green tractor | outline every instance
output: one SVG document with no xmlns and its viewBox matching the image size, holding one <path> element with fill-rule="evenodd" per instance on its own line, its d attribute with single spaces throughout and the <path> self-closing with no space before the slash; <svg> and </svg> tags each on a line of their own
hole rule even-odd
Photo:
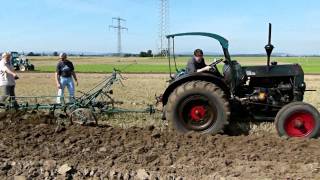
<svg viewBox="0 0 320 180">
<path fill-rule="evenodd" d="M 23 55 L 19 55 L 19 53 L 17 52 L 10 52 L 11 56 L 11 64 L 14 66 L 15 70 L 24 71 L 33 71 L 35 69 L 34 65 L 30 63 L 28 59 L 24 56 Z"/>
<path fill-rule="evenodd" d="M 271 41 L 271 24 L 269 24 L 269 42 L 265 47 L 267 54 L 267 65 L 251 66 L 242 66 L 236 61 L 231 59 L 228 49 L 229 42 L 223 37 L 216 34 L 200 32 L 196 32 L 173 34 L 167 36 L 169 49 L 172 41 L 173 59 L 175 63 L 174 42 L 174 38 L 181 36 L 203 36 L 215 39 L 219 42 L 222 47 L 224 58 L 216 61 L 210 65 L 212 67 L 210 71 L 206 72 L 188 74 L 176 68 L 177 72 L 173 77 L 171 71 L 171 51 L 168 55 L 171 81 L 169 85 L 161 97 L 164 111 L 164 118 L 169 121 L 170 127 L 184 133 L 191 131 L 202 133 L 216 134 L 222 132 L 226 126 L 231 121 L 242 121 L 245 119 L 262 122 L 274 121 L 277 131 L 280 136 L 313 138 L 319 136 L 320 122 L 320 116 L 318 110 L 311 105 L 303 102 L 304 93 L 306 92 L 306 85 L 304 81 L 304 74 L 303 70 L 299 64 L 290 64 L 278 65 L 277 62 L 270 62 L 270 58 L 273 48 Z M 221 74 L 216 65 L 220 63 L 224 63 Z"/>
</svg>

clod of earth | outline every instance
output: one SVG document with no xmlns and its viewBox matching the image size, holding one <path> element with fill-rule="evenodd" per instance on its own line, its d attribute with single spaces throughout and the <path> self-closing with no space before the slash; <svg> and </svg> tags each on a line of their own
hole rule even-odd
<svg viewBox="0 0 320 180">
<path fill-rule="evenodd" d="M 27 179 L 44 179 L 71 178 L 75 179 L 98 178 L 122 178 L 127 179 L 131 178 L 140 179 L 166 178 L 203 179 L 249 179 L 260 177 L 279 179 L 288 177 L 292 179 L 320 179 L 320 139 L 307 140 L 299 139 L 287 139 L 278 137 L 275 133 L 271 133 L 267 130 L 254 134 L 238 136 L 218 135 L 201 135 L 193 133 L 181 134 L 165 129 L 160 129 L 156 126 L 132 127 L 125 129 L 119 127 L 101 126 L 92 127 L 75 125 L 65 127 L 65 130 L 58 133 L 55 132 L 56 124 L 42 124 L 45 122 L 19 121 L 4 120 L 0 124 L 0 174 L 0 179 L 12 179 L 16 176 L 23 175 Z"/>
</svg>

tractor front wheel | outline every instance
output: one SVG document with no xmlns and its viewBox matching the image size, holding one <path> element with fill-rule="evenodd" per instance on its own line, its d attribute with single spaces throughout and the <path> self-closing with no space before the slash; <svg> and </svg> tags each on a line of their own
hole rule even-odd
<svg viewBox="0 0 320 180">
<path fill-rule="evenodd" d="M 229 117 L 230 115 L 229 104 L 223 92 L 220 88 L 213 84 L 209 82 L 201 81 L 192 81 L 181 85 L 174 90 L 170 96 L 168 102 L 166 106 L 166 118 L 169 122 L 170 126 L 178 131 L 183 133 L 187 132 L 192 131 L 203 133 L 218 134 L 216 133 L 222 132 L 224 127 L 228 124 Z"/>
<path fill-rule="evenodd" d="M 25 65 L 21 64 L 20 66 L 19 64 L 19 70 L 22 71 L 26 71 L 26 69 Z"/>
<path fill-rule="evenodd" d="M 319 135 L 320 127 L 320 115 L 317 109 L 311 105 L 303 102 L 293 102 L 283 107 L 277 114 L 275 121 L 276 128 L 279 135 L 280 136 L 295 137 L 314 138 L 318 136 Z"/>
</svg>

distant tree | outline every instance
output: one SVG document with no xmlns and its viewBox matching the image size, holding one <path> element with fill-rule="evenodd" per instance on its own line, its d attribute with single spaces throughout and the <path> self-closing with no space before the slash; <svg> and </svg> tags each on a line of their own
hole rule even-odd
<svg viewBox="0 0 320 180">
<path fill-rule="evenodd" d="M 56 52 L 53 52 L 53 56 L 58 56 L 58 52 L 54 51 Z"/>
<path fill-rule="evenodd" d="M 127 53 L 122 56 L 127 57 L 132 57 L 133 55 L 134 54 Z"/>
<path fill-rule="evenodd" d="M 147 53 L 148 58 L 149 57 L 153 57 L 153 55 L 152 50 L 148 50 Z"/>
<path fill-rule="evenodd" d="M 30 52 L 26 55 L 29 56 L 34 56 L 36 55 L 32 52 Z"/>
<path fill-rule="evenodd" d="M 139 54 L 140 57 L 153 57 L 153 55 L 152 50 L 148 50 L 147 52 L 143 51 L 142 50 Z"/>
<path fill-rule="evenodd" d="M 139 57 L 147 57 L 147 53 L 143 51 L 141 51 L 139 55 Z"/>
<path fill-rule="evenodd" d="M 41 56 L 41 53 L 38 53 L 31 52 L 27 53 L 27 56 Z"/>
</svg>

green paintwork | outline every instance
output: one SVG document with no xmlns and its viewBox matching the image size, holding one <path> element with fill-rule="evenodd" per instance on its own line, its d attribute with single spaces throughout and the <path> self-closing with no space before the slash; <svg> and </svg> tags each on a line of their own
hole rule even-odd
<svg viewBox="0 0 320 180">
<path fill-rule="evenodd" d="M 165 37 L 169 38 L 173 38 L 177 36 L 203 36 L 213 38 L 217 40 L 221 45 L 224 49 L 228 49 L 229 44 L 227 40 L 223 37 L 219 35 L 211 33 L 203 32 L 188 32 L 186 33 L 180 33 L 168 35 Z"/>
<path fill-rule="evenodd" d="M 11 63 L 15 69 L 16 70 L 24 71 L 27 70 L 33 71 L 34 69 L 34 65 L 30 63 L 28 59 L 24 56 L 22 56 L 17 52 L 10 52 L 11 58 Z"/>
</svg>

